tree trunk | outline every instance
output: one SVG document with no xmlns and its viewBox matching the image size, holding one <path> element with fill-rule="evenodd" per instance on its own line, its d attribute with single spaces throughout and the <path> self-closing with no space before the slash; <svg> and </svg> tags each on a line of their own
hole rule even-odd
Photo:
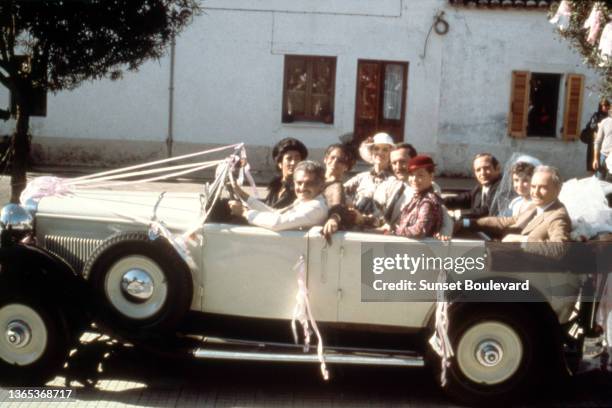
<svg viewBox="0 0 612 408">
<path fill-rule="evenodd" d="M 29 111 L 27 107 L 27 102 L 18 100 L 17 109 L 17 119 L 16 130 L 12 137 L 11 144 L 13 151 L 13 156 L 11 166 L 11 203 L 18 203 L 21 192 L 25 189 L 27 181 L 26 176 L 30 144 L 28 135 L 29 123 Z"/>
</svg>

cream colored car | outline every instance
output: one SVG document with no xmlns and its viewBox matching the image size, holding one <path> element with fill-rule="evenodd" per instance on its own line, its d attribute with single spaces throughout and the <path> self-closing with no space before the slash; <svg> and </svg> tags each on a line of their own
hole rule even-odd
<svg viewBox="0 0 612 408">
<path fill-rule="evenodd" d="M 66 308 L 76 308 L 109 330 L 144 341 L 148 333 L 200 334 L 204 339 L 191 351 L 196 358 L 308 362 L 319 362 L 316 352 L 303 353 L 302 347 L 291 344 L 289 321 L 293 318 L 298 287 L 295 266 L 300 256 L 304 256 L 309 303 L 325 344 L 324 358 L 333 371 L 334 364 L 365 364 L 416 367 L 428 365 L 436 372 L 441 363 L 428 346 L 435 322 L 436 302 L 362 302 L 361 250 L 363 242 L 408 243 L 404 238 L 349 231 L 336 233 L 330 246 L 321 236 L 319 226 L 305 231 L 274 232 L 251 226 L 211 223 L 197 227 L 202 214 L 202 196 L 189 193 L 165 194 L 161 200 L 159 193 L 118 191 L 86 191 L 63 197 L 45 197 L 25 211 L 15 207 L 3 209 L 2 252 L 18 247 L 27 253 L 39 251 L 59 265 L 65 259 L 64 273 L 82 295 L 68 295 L 62 304 L 52 296 L 36 299 L 42 288 L 0 301 L 0 378 L 13 380 L 16 373 L 34 381 L 60 360 L 57 349 L 70 341 L 55 338 L 63 325 L 72 325 L 74 336 L 84 327 L 67 318 Z M 580 289 L 581 277 L 575 277 L 573 300 L 541 297 L 543 301 L 530 303 L 455 303 L 449 308 L 450 324 L 448 332 L 454 353 L 446 377 L 445 390 L 466 402 L 492 401 L 509 397 L 550 370 L 566 370 L 565 354 L 580 355 L 581 339 L 567 333 L 577 322 L 575 296 Z M 149 234 L 149 225 L 154 214 L 176 236 L 196 226 L 184 256 L 163 237 Z M 19 243 L 28 234 L 35 236 L 35 245 Z M 16 260 L 1 256 L 2 267 Z M 534 293 L 538 291 L 537 277 L 531 279 Z M 43 261 L 31 268 L 48 269 Z M 32 228 L 28 223 L 28 212 L 32 217 Z M 53 285 L 61 285 L 61 277 Z"/>
</svg>

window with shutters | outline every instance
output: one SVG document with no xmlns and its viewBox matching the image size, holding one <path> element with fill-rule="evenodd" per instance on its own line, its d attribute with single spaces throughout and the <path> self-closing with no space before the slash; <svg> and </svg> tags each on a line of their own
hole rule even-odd
<svg viewBox="0 0 612 408">
<path fill-rule="evenodd" d="M 284 63 L 283 102 L 282 119 L 283 123 L 289 123 L 295 121 L 303 121 L 320 122 L 328 124 L 334 123 L 334 104 L 336 57 L 286 55 Z"/>
<path fill-rule="evenodd" d="M 584 79 L 582 75 L 570 74 L 542 73 L 523 71 L 514 71 L 512 75 L 510 110 L 508 122 L 509 135 L 516 138 L 533 137 L 548 137 L 555 138 L 559 136 L 564 140 L 574 140 L 579 136 L 581 116 L 583 85 Z M 565 79 L 565 89 L 561 88 L 563 79 Z M 557 117 L 562 110 L 563 118 Z"/>
</svg>

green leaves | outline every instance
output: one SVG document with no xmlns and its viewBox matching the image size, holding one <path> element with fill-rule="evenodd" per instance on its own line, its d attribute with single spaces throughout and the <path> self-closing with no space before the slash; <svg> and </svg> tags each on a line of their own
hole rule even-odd
<svg viewBox="0 0 612 408">
<path fill-rule="evenodd" d="M 8 71 L 9 77 L 17 75 L 12 54 L 29 55 L 34 67 L 46 67 L 46 85 L 49 90 L 72 89 L 85 80 L 107 77 L 114 79 L 120 78 L 123 71 L 136 69 L 149 58 L 161 58 L 173 35 L 177 34 L 191 21 L 191 17 L 201 12 L 198 0 L 2 0 L 0 8 L 0 67 Z"/>
</svg>

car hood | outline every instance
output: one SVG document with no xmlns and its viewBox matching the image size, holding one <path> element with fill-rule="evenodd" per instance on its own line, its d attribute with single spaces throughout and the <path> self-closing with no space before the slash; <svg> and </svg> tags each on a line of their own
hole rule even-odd
<svg viewBox="0 0 612 408">
<path fill-rule="evenodd" d="M 141 224 L 146 225 L 150 222 L 154 214 L 155 205 L 159 201 L 161 192 L 138 191 L 96 190 L 85 190 L 66 195 L 45 197 L 40 200 L 35 217 L 84 219 Z M 157 220 L 162 221 L 169 227 L 173 229 L 185 230 L 195 225 L 201 217 L 201 195 L 197 193 L 171 192 L 173 193 L 165 193 L 159 204 L 156 212 Z"/>
</svg>

